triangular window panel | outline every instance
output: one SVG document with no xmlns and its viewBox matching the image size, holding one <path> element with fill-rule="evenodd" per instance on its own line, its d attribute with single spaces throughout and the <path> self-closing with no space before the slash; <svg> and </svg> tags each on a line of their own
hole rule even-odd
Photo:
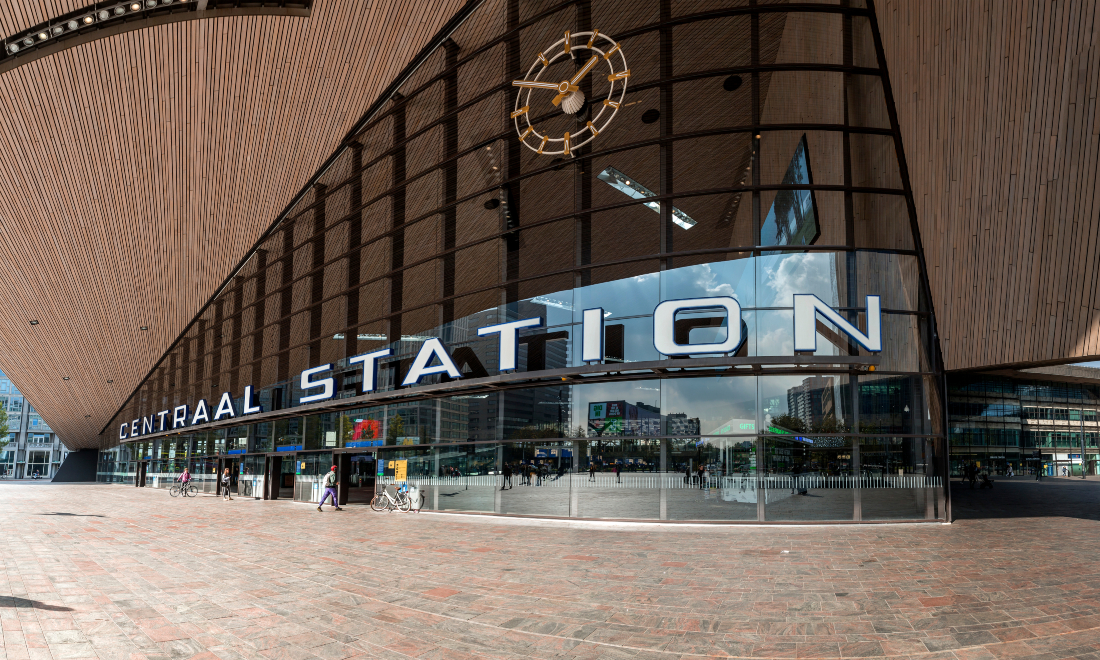
<svg viewBox="0 0 1100 660">
<path fill-rule="evenodd" d="M 820 235 L 820 228 L 818 223 L 816 201 L 812 190 L 781 190 L 777 194 L 761 228 L 761 245 L 807 246 L 813 244 Z M 812 185 L 812 176 L 807 154 L 806 136 L 804 134 L 799 141 L 794 154 L 782 181 L 782 185 Z"/>
</svg>

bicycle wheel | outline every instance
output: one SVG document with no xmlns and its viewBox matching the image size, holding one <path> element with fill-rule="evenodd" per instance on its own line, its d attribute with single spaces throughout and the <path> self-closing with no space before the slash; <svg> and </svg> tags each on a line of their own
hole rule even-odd
<svg viewBox="0 0 1100 660">
<path fill-rule="evenodd" d="M 381 495 L 377 495 L 370 501 L 370 507 L 375 511 L 384 511 L 387 507 L 387 503 L 386 499 Z"/>
<path fill-rule="evenodd" d="M 188 488 L 188 495 L 191 497 L 195 497 L 197 493 L 197 488 L 193 485 L 189 485 Z"/>
<path fill-rule="evenodd" d="M 398 509 L 403 512 L 409 512 L 411 508 L 411 501 L 409 497 L 405 495 L 397 504 Z"/>
<path fill-rule="evenodd" d="M 170 496 L 175 497 L 180 494 L 180 487 L 177 485 L 175 485 L 170 488 Z"/>
</svg>

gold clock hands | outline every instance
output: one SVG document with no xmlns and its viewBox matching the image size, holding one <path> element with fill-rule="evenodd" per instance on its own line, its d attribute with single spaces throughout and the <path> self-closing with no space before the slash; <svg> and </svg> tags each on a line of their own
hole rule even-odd
<svg viewBox="0 0 1100 660">
<path fill-rule="evenodd" d="M 586 63 L 569 82 L 572 85 L 577 85 L 591 69 L 595 65 L 599 59 L 599 55 L 593 55 Z"/>
<path fill-rule="evenodd" d="M 599 55 L 593 55 L 577 73 L 572 79 L 562 84 L 568 84 L 567 91 L 559 93 L 552 101 L 554 106 L 558 106 L 563 101 L 565 97 L 571 93 L 579 91 L 579 87 L 577 85 L 599 60 Z"/>
<path fill-rule="evenodd" d="M 518 80 L 513 80 L 513 86 L 529 88 L 555 90 L 556 92 L 559 88 L 559 85 L 554 83 L 534 81 Z"/>
</svg>

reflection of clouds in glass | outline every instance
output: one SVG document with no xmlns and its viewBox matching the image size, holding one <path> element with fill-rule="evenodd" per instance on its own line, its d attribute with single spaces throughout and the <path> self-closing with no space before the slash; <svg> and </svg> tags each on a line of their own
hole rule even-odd
<svg viewBox="0 0 1100 660">
<path fill-rule="evenodd" d="M 775 256 L 761 258 L 761 281 L 759 306 L 793 306 L 793 294 L 813 293 L 832 306 L 837 306 L 836 263 L 836 255 L 827 253 L 807 253 Z"/>
<path fill-rule="evenodd" d="M 658 303 L 659 293 L 658 289 L 659 273 L 641 275 L 588 286 L 576 289 L 574 301 L 574 318 L 579 322 L 584 309 L 602 307 L 614 317 L 631 316 L 651 313 Z"/>
<path fill-rule="evenodd" d="M 758 329 L 757 340 L 757 354 L 761 356 L 778 356 L 793 355 L 793 331 L 779 328 L 773 328 L 769 330 Z"/>
<path fill-rule="evenodd" d="M 665 300 L 682 298 L 727 296 L 735 298 L 744 306 L 753 306 L 753 261 L 748 259 L 741 259 L 686 267 L 666 271 L 662 276 L 662 295 Z"/>
<path fill-rule="evenodd" d="M 755 419 L 756 378 L 751 377 L 725 377 L 721 378 L 682 379 L 666 381 L 662 384 L 662 414 L 685 413 L 688 418 L 700 418 L 701 432 L 705 433 L 733 418 Z"/>
</svg>

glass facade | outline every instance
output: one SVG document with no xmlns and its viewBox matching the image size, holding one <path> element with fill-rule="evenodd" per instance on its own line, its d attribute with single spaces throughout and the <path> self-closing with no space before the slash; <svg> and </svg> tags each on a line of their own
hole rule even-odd
<svg viewBox="0 0 1100 660">
<path fill-rule="evenodd" d="M 899 165 L 897 127 L 891 122 L 870 10 L 861 6 L 802 6 L 786 13 L 739 2 L 490 0 L 477 6 L 359 126 L 319 179 L 270 231 L 125 404 L 105 432 L 104 443 L 135 420 L 231 393 L 240 412 L 245 386 L 252 386 L 263 415 L 148 435 L 104 453 L 102 479 L 161 486 L 187 467 L 203 479 L 227 465 L 255 496 L 317 501 L 319 480 L 330 464 L 338 464 L 353 502 L 403 469 L 424 489 L 428 509 L 526 515 L 665 520 L 931 520 L 945 517 L 947 463 L 940 364 L 920 254 Z M 818 315 L 815 351 L 794 352 L 794 295 L 813 294 L 861 332 L 869 332 L 868 296 L 880 296 L 882 352 L 869 353 L 846 328 Z M 740 320 L 717 306 L 683 310 L 669 328 L 675 344 L 721 344 L 739 330 L 744 341 L 730 351 L 670 356 L 657 350 L 655 308 L 664 301 L 723 297 L 738 302 Z M 517 116 L 517 84 L 536 69 L 543 80 L 579 79 L 560 109 L 539 91 Z M 622 84 L 618 59 L 598 75 L 583 76 L 597 28 L 630 67 L 622 101 L 600 102 Z M 441 372 L 402 386 L 428 340 L 439 338 L 461 378 Z M 335 396 L 303 412 L 302 370 L 330 363 Z M 485 326 L 535 318 L 541 323 L 517 332 L 515 369 L 500 369 L 502 335 L 477 332 Z M 528 120 L 545 136 L 599 134 L 565 154 L 542 154 L 524 131 Z M 601 320 L 599 359 L 583 355 L 586 311 L 598 309 Z M 350 358 L 382 349 L 372 395 L 363 395 L 365 371 Z M 569 54 L 559 42 L 571 30 Z"/>
<path fill-rule="evenodd" d="M 962 476 L 965 465 L 971 463 L 992 474 L 1034 474 L 1038 471 L 1047 476 L 1077 476 L 1098 474 L 1097 462 L 1100 450 L 1100 369 L 1086 369 L 1078 367 L 1079 371 L 1094 372 L 1098 382 L 1069 382 L 1053 380 L 1040 380 L 1041 376 L 1013 378 L 1000 376 L 951 376 L 948 381 L 949 404 L 948 408 L 952 475 Z"/>
</svg>

